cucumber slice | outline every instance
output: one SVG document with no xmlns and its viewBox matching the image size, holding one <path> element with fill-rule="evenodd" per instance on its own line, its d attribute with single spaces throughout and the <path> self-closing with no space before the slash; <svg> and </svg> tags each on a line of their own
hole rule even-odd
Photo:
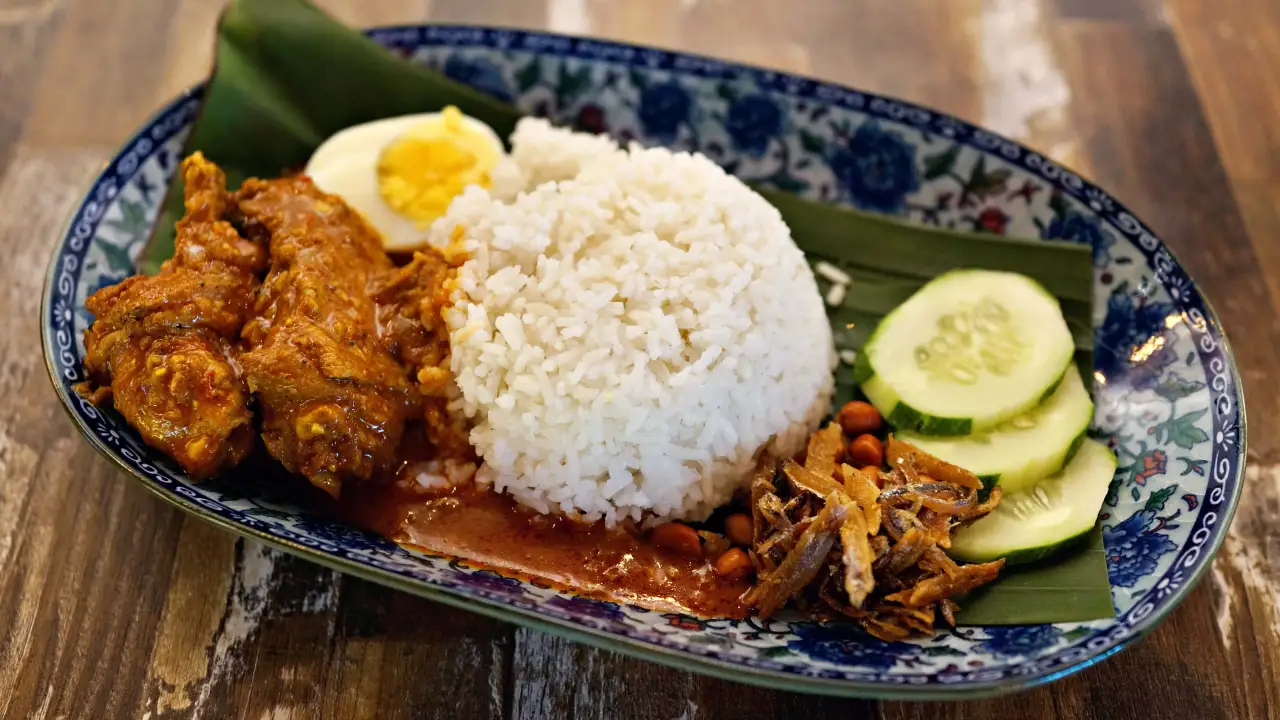
<svg viewBox="0 0 1280 720">
<path fill-rule="evenodd" d="M 1085 439 L 1075 456 L 1061 472 L 1022 492 L 1005 495 L 991 514 L 956 532 L 949 553 L 956 558 L 970 562 L 987 562 L 1004 556 L 1008 565 L 1022 564 L 1039 561 L 1076 542 L 1093 529 L 1117 465 L 1116 457 L 1107 446 L 1093 439 Z"/>
<path fill-rule="evenodd" d="M 1073 359 L 1073 339 L 1056 299 L 1031 278 L 1015 273 L 981 270 L 957 270 L 936 277 L 884 318 L 866 343 L 855 364 L 854 377 L 867 397 L 896 428 L 932 435 L 963 435 L 994 427 L 1034 407 L 1055 388 Z"/>
<path fill-rule="evenodd" d="M 897 437 L 936 457 L 964 468 L 981 477 L 986 485 L 998 484 L 1008 493 L 1020 491 L 1063 468 L 1080 445 L 1093 416 L 1094 406 L 1077 369 L 1072 365 L 1052 394 L 1040 405 L 992 430 L 962 437 L 940 437 L 898 432 Z"/>
</svg>

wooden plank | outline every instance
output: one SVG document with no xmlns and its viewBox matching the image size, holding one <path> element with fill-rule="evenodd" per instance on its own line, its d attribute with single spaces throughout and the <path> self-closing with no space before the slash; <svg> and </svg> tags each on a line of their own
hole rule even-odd
<svg viewBox="0 0 1280 720">
<path fill-rule="evenodd" d="M 978 107 L 969 102 L 976 97 L 977 56 L 973 36 L 974 18 L 980 7 L 981 0 L 945 3 L 916 0 L 895 3 L 881 2 L 847 3 L 833 2 L 781 3 L 770 0 L 662 0 L 652 3 L 577 2 L 585 11 L 582 23 L 567 22 L 574 15 L 567 10 L 557 13 L 554 7 L 574 2 L 551 2 L 551 18 L 565 18 L 556 30 L 585 33 L 631 42 L 680 49 L 856 85 L 869 90 L 894 93 L 918 101 L 929 100 L 967 117 L 978 117 Z"/>
<path fill-rule="evenodd" d="M 807 48 L 800 33 L 817 8 L 826 4 L 790 5 L 762 0 L 745 0 L 733 3 L 717 0 L 686 2 L 679 0 L 661 0 L 650 4 L 593 2 L 581 3 L 587 10 L 582 21 L 573 24 L 574 13 L 559 7 L 575 5 L 571 0 L 550 0 L 551 18 L 559 24 L 551 29 L 567 32 L 585 33 L 618 40 L 666 48 L 689 50 L 736 61 L 807 74 L 813 70 Z"/>
<path fill-rule="evenodd" d="M 0 104 L 0 170 L 6 167 L 14 146 L 22 130 L 39 75 L 37 71 L 46 54 L 47 48 L 61 17 L 58 0 L 45 0 L 39 3 L 22 3 L 0 2 L 0 88 L 4 88 L 4 102 Z"/>
<path fill-rule="evenodd" d="M 501 717 L 505 712 L 511 626 L 338 574 L 311 563 L 203 526 L 203 521 L 188 519 L 183 531 L 165 610 L 157 636 L 162 637 L 151 657 L 148 692 L 135 713 L 156 718 L 209 717 L 407 718 Z"/>
<path fill-rule="evenodd" d="M 544 28 L 547 14 L 547 4 L 554 0 L 522 0 L 518 2 L 507 0 L 431 0 L 428 15 L 430 22 L 493 25 L 523 28 Z"/>
<path fill-rule="evenodd" d="M 631 718 L 734 719 L 785 717 L 835 717 L 862 718 L 876 716 L 875 702 L 826 698 L 775 691 L 708 678 L 585 646 L 522 628 L 515 633 L 515 648 L 511 663 L 513 693 L 509 718 L 520 720 L 569 716 L 581 720 L 623 720 Z"/>
<path fill-rule="evenodd" d="M 431 13 L 432 0 L 319 0 L 316 4 L 344 22 L 357 27 L 364 27 L 378 25 L 388 25 L 411 24 L 425 21 Z"/>
<path fill-rule="evenodd" d="M 178 555 L 180 562 L 202 557 L 210 566 L 200 569 L 176 563 L 160 631 L 168 634 L 150 656 L 148 690 L 132 715 L 159 718 L 228 717 L 314 717 L 321 702 L 328 633 L 332 626 L 334 573 L 289 557 L 254 542 L 237 540 L 190 517 L 183 530 Z M 289 652 L 291 642 L 308 652 Z M 172 626 L 184 623 L 192 626 L 180 631 Z M 182 658 L 188 652 L 196 658 Z"/>
<path fill-rule="evenodd" d="M 156 57 L 164 59 L 159 64 L 161 72 L 151 96 L 150 105 L 157 108 L 183 90 L 206 79 L 211 72 L 217 22 L 225 3 L 205 0 L 180 0 L 172 7 L 172 15 L 168 27 L 169 40 L 161 51 L 157 51 Z"/>
<path fill-rule="evenodd" d="M 1059 693 L 1044 687 L 1030 692 L 988 700 L 947 703 L 884 703 L 882 717 L 886 720 L 966 720 L 970 718 L 1078 718 L 1109 717 L 1075 701 L 1076 693 Z M 1059 708 L 1056 704 L 1057 698 L 1067 698 L 1066 708 Z"/>
<path fill-rule="evenodd" d="M 215 644 L 224 622 L 224 616 L 236 569 L 236 540 L 231 534 L 220 531 L 208 523 L 189 516 L 183 519 L 162 613 L 156 631 L 155 645 L 150 656 L 144 710 L 160 717 L 189 711 L 199 696 L 200 685 L 208 681 L 215 663 L 222 661 L 213 657 Z"/>
<path fill-rule="evenodd" d="M 1226 0 L 1210 3 L 1193 0 L 1168 0 L 1169 17 L 1198 93 L 1204 100 L 1204 105 L 1222 161 L 1233 179 L 1251 182 L 1280 180 L 1280 126 L 1273 119 L 1280 116 L 1280 6 L 1270 0 Z"/>
<path fill-rule="evenodd" d="M 1051 0 L 1049 7 L 1056 18 L 1066 20 L 1088 20 L 1118 22 L 1131 26 L 1159 26 L 1165 24 L 1165 19 L 1162 0 Z"/>
<path fill-rule="evenodd" d="M 147 582 L 157 567 L 168 569 L 179 517 L 121 480 L 115 471 L 88 454 L 80 438 L 66 435 L 47 446 L 34 472 L 39 479 L 27 496 L 14 559 L 0 574 L 0 610 L 9 621 L 6 634 L 0 641 L 0 678 L 4 678 L 0 712 L 12 707 L 18 715 L 43 707 L 55 716 L 86 712 L 98 717 L 124 716 L 142 690 L 146 662 L 164 592 L 163 583 Z"/>
<path fill-rule="evenodd" d="M 1225 645 L 1230 663 L 1226 673 L 1244 689 L 1246 714 L 1250 717 L 1276 717 L 1280 711 L 1280 640 L 1277 630 L 1280 626 L 1280 535 L 1275 528 L 1275 519 L 1280 511 L 1280 476 L 1275 461 L 1257 457 L 1247 472 L 1245 492 L 1231 532 L 1215 564 L 1211 587 L 1216 596 L 1214 617 L 1217 631 Z"/>
<path fill-rule="evenodd" d="M 688 674 L 598 650 L 562 639 L 523 629 L 516 632 L 511 681 L 513 692 L 510 717 L 523 720 L 546 717 L 573 717 L 585 720 L 615 718 L 679 717 L 689 709 L 687 703 L 696 681 Z M 628 688 L 646 687 L 646 692 L 626 692 Z"/>
<path fill-rule="evenodd" d="M 794 26 L 813 59 L 813 74 L 874 92 L 881 92 L 922 103 L 973 121 L 981 121 L 984 112 L 982 90 L 987 78 L 983 63 L 980 30 L 984 2 L 975 1 L 939 3 L 928 0 L 910 0 L 905 2 L 817 3 L 808 11 L 808 16 Z"/>
<path fill-rule="evenodd" d="M 1255 251 L 1266 269 L 1280 268 L 1280 248 L 1272 240 L 1279 225 L 1275 199 L 1280 191 L 1280 126 L 1260 119 L 1280 116 L 1280 10 L 1280 6 L 1264 0 L 1229 0 L 1209 9 L 1201 3 L 1171 0 L 1169 12 L 1171 23 L 1199 95 L 1204 99 L 1205 110 L 1215 143 L 1237 198 Z M 1280 298 L 1280 278 L 1276 272 L 1265 272 L 1272 296 Z"/>
<path fill-rule="evenodd" d="M 507 679 L 514 627 L 483 616 L 435 603 L 352 578 L 343 578 L 339 597 L 336 648 L 329 665 L 334 687 L 360 688 L 360 692 L 332 696 L 324 711 L 325 717 L 414 718 L 503 717 L 509 704 Z"/>
<path fill-rule="evenodd" d="M 1263 274 L 1268 286 L 1275 310 L 1280 312 L 1280 272 L 1271 271 L 1272 268 L 1280 268 L 1280 242 L 1275 242 L 1280 236 L 1280 187 L 1280 173 L 1276 179 L 1268 181 L 1249 180 L 1247 170 L 1237 174 L 1232 166 L 1228 166 L 1228 172 L 1231 177 L 1231 184 L 1256 256 L 1263 267 L 1267 269 Z M 1252 377 L 1257 382 L 1264 378 Z"/>
<path fill-rule="evenodd" d="M 118 0 L 110 3 L 96 0 L 65 0 L 62 22 L 43 63 L 23 141 L 30 145 L 48 147 L 102 145 L 113 149 L 153 111 L 153 94 L 164 73 L 162 64 L 170 20 L 179 0 Z"/>
<path fill-rule="evenodd" d="M 976 118 L 982 125 L 1027 144 L 1056 161 L 1085 175 L 1090 173 L 1087 153 L 1082 152 L 1081 133 L 1072 118 L 1072 106 L 1079 100 L 1068 83 L 1060 54 L 1049 33 L 1054 24 L 1053 9 L 1043 0 L 984 0 L 975 31 L 980 50 L 980 69 L 981 114 Z"/>
<path fill-rule="evenodd" d="M 211 717 L 316 717 L 328 688 L 327 667 L 335 615 L 337 576 L 328 570 L 251 542 L 239 541 L 235 578 L 214 655 L 216 661 L 211 675 L 201 686 L 195 709 Z"/>
</svg>

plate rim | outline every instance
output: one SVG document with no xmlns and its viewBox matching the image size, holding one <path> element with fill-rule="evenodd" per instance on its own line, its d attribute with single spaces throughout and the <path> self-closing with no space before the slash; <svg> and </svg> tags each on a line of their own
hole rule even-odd
<svg viewBox="0 0 1280 720">
<path fill-rule="evenodd" d="M 298 557 L 385 586 L 507 622 L 516 623 L 606 650 L 620 652 L 675 668 L 737 682 L 783 690 L 847 697 L 905 700 L 971 699 L 1017 692 L 1055 681 L 1098 663 L 1142 640 L 1177 608 L 1206 575 L 1226 536 L 1243 493 L 1247 460 L 1247 414 L 1244 390 L 1234 352 L 1218 312 L 1182 263 L 1157 233 L 1150 233 L 1185 276 L 1205 312 L 1206 332 L 1221 343 L 1239 418 L 1235 473 L 1223 481 L 1236 489 L 1224 507 L 1199 568 L 1155 611 L 1133 622 L 1128 635 L 1106 649 L 1052 671 L 1022 675 L 1011 675 L 995 680 L 932 685 L 818 677 L 737 664 L 714 657 L 693 654 L 487 598 L 466 594 L 450 587 L 410 581 L 391 572 L 305 546 L 254 527 L 238 524 L 177 493 L 169 493 L 139 474 L 101 441 L 72 409 L 73 402 L 53 363 L 52 298 L 58 267 L 77 217 L 105 176 L 151 128 L 170 113 L 203 96 L 207 80 L 188 87 L 148 116 L 99 169 L 71 208 L 51 248 L 40 303 L 41 346 L 47 375 L 73 425 L 98 452 L 154 495 L 226 531 L 258 541 Z M 670 59 L 681 57 L 701 59 L 728 69 L 742 69 L 857 93 L 869 99 L 879 99 L 954 122 L 971 131 L 976 130 L 1042 158 L 1113 201 L 1117 211 L 1126 213 L 1145 230 L 1150 227 L 1108 192 L 1032 148 L 953 115 L 886 94 L 869 92 L 842 84 L 695 53 L 558 33 L 493 26 L 444 23 L 417 23 L 366 27 L 366 35 L 448 28 L 549 37 L 661 54 Z M 391 47 L 423 47 L 431 44 L 420 42 L 410 45 L 385 44 Z M 1052 185 L 1078 195 L 1059 180 L 1051 180 Z M 995 152 L 963 142 L 981 153 Z M 1111 622 L 1123 623 L 1119 614 Z"/>
</svg>

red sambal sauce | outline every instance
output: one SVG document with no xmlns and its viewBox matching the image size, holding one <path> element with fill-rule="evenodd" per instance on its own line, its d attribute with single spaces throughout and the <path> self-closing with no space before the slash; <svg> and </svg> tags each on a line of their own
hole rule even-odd
<svg viewBox="0 0 1280 720">
<path fill-rule="evenodd" d="M 744 618 L 749 611 L 739 598 L 752 585 L 749 579 L 729 580 L 717 576 L 709 558 L 690 559 L 659 549 L 648 538 L 623 527 L 606 528 L 603 523 L 585 524 L 554 516 L 542 515 L 518 504 L 507 495 L 469 485 L 441 493 L 422 490 L 403 471 L 397 483 L 370 485 L 344 495 L 341 503 L 345 520 L 385 536 L 398 544 L 433 554 L 456 558 L 470 566 L 493 570 L 507 576 L 539 581 L 582 596 L 635 605 L 661 612 L 674 612 L 713 618 Z"/>
</svg>

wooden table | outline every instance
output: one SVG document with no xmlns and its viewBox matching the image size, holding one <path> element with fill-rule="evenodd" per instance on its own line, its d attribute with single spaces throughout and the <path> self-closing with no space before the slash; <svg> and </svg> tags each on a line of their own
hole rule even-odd
<svg viewBox="0 0 1280 720">
<path fill-rule="evenodd" d="M 1110 188 L 1163 235 L 1215 303 L 1233 340 L 1252 410 L 1247 486 L 1233 528 L 1210 576 L 1148 640 L 1100 666 L 1027 694 L 989 701 L 946 705 L 835 700 L 769 691 L 705 678 L 593 649 L 381 588 L 231 537 L 184 515 L 124 479 L 73 431 L 48 384 L 39 350 L 37 306 L 49 251 L 66 214 L 100 165 L 153 108 L 206 73 L 219 3 L 212 0 L 0 0 L 0 316 L 0 579 L 0 715 L 9 718 L 468 718 L 472 717 L 687 718 L 803 717 L 966 718 L 1280 718 L 1280 517 L 1280 424 L 1275 417 L 1280 391 L 1280 5 L 1273 0 L 701 0 L 333 0 L 322 3 L 348 22 L 366 24 L 429 20 L 541 27 L 693 50 L 831 79 L 935 106 L 1016 137 Z"/>
</svg>

